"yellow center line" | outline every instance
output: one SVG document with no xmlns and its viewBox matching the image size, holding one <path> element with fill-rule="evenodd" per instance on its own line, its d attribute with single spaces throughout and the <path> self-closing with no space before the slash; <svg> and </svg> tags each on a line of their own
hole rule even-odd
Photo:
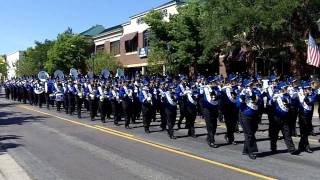
<svg viewBox="0 0 320 180">
<path fill-rule="evenodd" d="M 227 169 L 235 171 L 244 174 L 253 176 L 261 179 L 270 180 L 276 180 L 276 178 L 271 177 L 248 170 L 229 165 L 205 158 L 189 153 L 185 152 L 169 147 L 168 146 L 155 143 L 138 138 L 134 137 L 133 135 L 129 134 L 109 128 L 103 127 L 104 126 L 90 125 L 71 120 L 58 116 L 40 111 L 34 109 L 23 105 L 18 105 L 18 107 L 19 107 L 33 111 L 42 114 L 56 118 L 70 123 L 79 125 L 85 127 L 98 130 L 104 132 L 117 136 L 121 137 L 153 147 L 184 156 L 189 158 L 194 159 L 201 161 L 221 167 Z"/>
<path fill-rule="evenodd" d="M 126 136 L 130 137 L 134 137 L 134 135 L 123 132 L 116 130 L 106 127 L 97 125 L 94 125 L 94 127 L 95 127 L 109 131 L 120 134 Z"/>
</svg>

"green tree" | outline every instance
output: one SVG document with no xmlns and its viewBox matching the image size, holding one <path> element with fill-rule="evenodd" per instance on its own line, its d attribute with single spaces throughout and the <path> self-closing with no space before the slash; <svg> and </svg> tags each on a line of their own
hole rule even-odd
<svg viewBox="0 0 320 180">
<path fill-rule="evenodd" d="M 146 23 L 150 26 L 151 35 L 150 42 L 150 52 L 148 56 L 148 63 L 152 66 L 158 66 L 165 63 L 168 72 L 176 74 L 180 71 L 185 72 L 185 70 L 189 71 L 189 75 L 193 75 L 196 73 L 198 64 L 202 62 L 202 58 L 204 48 L 202 43 L 201 28 L 201 21 L 202 7 L 198 1 L 191 1 L 186 5 L 178 8 L 178 14 L 169 16 L 170 22 L 165 21 L 162 13 L 158 11 L 151 11 L 145 18 Z"/>
<path fill-rule="evenodd" d="M 28 53 L 24 52 L 24 54 L 20 60 L 15 64 L 16 68 L 16 72 L 18 77 L 26 76 L 30 76 L 37 75 L 39 71 L 39 65 L 37 61 L 35 61 L 31 58 L 26 55 Z M 30 51 L 28 48 L 27 52 Z"/>
<path fill-rule="evenodd" d="M 45 68 L 47 69 L 49 73 L 53 73 L 57 68 L 67 73 L 72 68 L 80 69 L 82 73 L 86 71 L 86 59 L 88 59 L 93 49 L 93 42 L 89 38 L 73 33 L 70 28 L 61 34 L 59 34 L 55 43 L 52 48 L 48 52 L 48 60 L 45 64 Z"/>
<path fill-rule="evenodd" d="M 44 65 L 48 60 L 47 52 L 53 47 L 54 43 L 54 41 L 46 40 L 43 42 L 35 41 L 35 46 L 33 47 L 28 48 L 24 53 L 21 60 L 16 64 L 17 68 L 17 74 L 20 76 L 26 75 L 28 76 L 32 75 L 36 75 L 39 71 L 44 70 Z"/>
<path fill-rule="evenodd" d="M 6 76 L 7 74 L 8 66 L 6 62 L 4 57 L 2 56 L 0 56 L 0 74 L 1 72 L 2 76 Z"/>
<path fill-rule="evenodd" d="M 144 19 L 145 21 L 150 27 L 149 32 L 150 30 L 150 38 L 149 36 L 150 46 L 148 56 L 148 67 L 149 71 L 153 72 L 160 73 L 162 68 L 163 64 L 165 64 L 169 73 L 171 73 L 175 71 L 174 65 L 170 60 L 170 52 L 169 54 L 170 47 L 169 43 L 171 39 L 169 35 L 170 28 L 169 23 L 163 21 L 163 15 L 160 11 L 156 11 L 154 10 L 150 12 L 149 12 Z"/>
<path fill-rule="evenodd" d="M 249 53 L 249 57 L 256 58 L 250 55 L 254 54 L 263 54 L 266 49 L 273 48 L 280 49 L 289 45 L 293 45 L 299 51 L 306 51 L 306 47 L 304 41 L 306 38 L 306 32 L 315 29 L 315 21 L 316 17 L 319 18 L 319 0 L 259 0 L 255 1 L 241 0 L 226 0 L 222 1 L 218 0 L 201 0 L 204 11 L 202 15 L 202 35 L 206 45 L 205 54 L 208 58 L 214 54 L 214 49 L 218 48 L 224 50 L 228 50 L 227 45 L 244 47 Z M 300 59 L 306 59 L 300 57 Z"/>
<path fill-rule="evenodd" d="M 92 69 L 94 70 L 94 74 L 99 75 L 101 74 L 102 70 L 107 69 L 110 71 L 115 73 L 118 68 L 122 68 L 122 64 L 112 55 L 104 52 L 101 52 L 97 54 L 96 53 L 95 57 L 90 57 L 86 62 L 87 66 L 91 71 Z"/>
</svg>

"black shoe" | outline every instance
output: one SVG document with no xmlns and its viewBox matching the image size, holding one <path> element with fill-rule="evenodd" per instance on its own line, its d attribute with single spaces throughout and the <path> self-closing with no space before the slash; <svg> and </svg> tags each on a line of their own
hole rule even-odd
<svg viewBox="0 0 320 180">
<path fill-rule="evenodd" d="M 181 124 L 179 124 L 177 125 L 178 129 L 181 129 Z"/>
<path fill-rule="evenodd" d="M 290 154 L 293 155 L 299 155 L 301 152 L 298 150 L 293 150 L 295 151 L 291 151 Z"/>
<path fill-rule="evenodd" d="M 177 137 L 173 135 L 170 135 L 170 139 L 177 139 Z"/>
<path fill-rule="evenodd" d="M 208 143 L 211 148 L 217 148 L 220 147 L 216 144 L 212 142 L 210 143 Z"/>
<path fill-rule="evenodd" d="M 165 128 L 161 128 L 161 131 L 165 131 L 167 129 Z"/>
<path fill-rule="evenodd" d="M 248 153 L 246 152 L 242 152 L 242 155 L 248 155 Z"/>
<path fill-rule="evenodd" d="M 307 148 L 306 147 L 305 152 L 309 153 L 313 153 L 313 150 L 309 149 L 311 148 Z"/>
<path fill-rule="evenodd" d="M 256 155 L 252 154 L 250 154 L 248 155 L 250 159 L 255 160 L 256 159 Z"/>
<path fill-rule="evenodd" d="M 100 120 L 103 122 L 101 123 L 106 123 L 106 121 L 104 120 Z"/>
<path fill-rule="evenodd" d="M 235 141 L 232 141 L 231 143 L 232 145 L 236 145 L 239 144 Z"/>
<path fill-rule="evenodd" d="M 114 123 L 115 126 L 119 126 L 119 123 L 117 122 Z"/>
<path fill-rule="evenodd" d="M 310 133 L 311 136 L 316 136 L 315 132 L 313 131 L 311 132 Z"/>
<path fill-rule="evenodd" d="M 126 129 L 130 129 L 132 128 L 128 125 L 126 125 L 125 127 Z"/>
<path fill-rule="evenodd" d="M 78 118 L 81 119 L 81 115 L 78 115 Z"/>
</svg>

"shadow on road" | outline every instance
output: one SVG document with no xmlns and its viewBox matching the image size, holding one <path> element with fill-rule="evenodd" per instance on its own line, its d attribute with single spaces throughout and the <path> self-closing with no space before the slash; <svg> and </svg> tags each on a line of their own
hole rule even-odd
<svg viewBox="0 0 320 180">
<path fill-rule="evenodd" d="M 19 139 L 21 138 L 21 136 L 11 135 L 0 135 L 0 155 L 8 151 L 8 149 L 11 149 L 16 148 L 20 146 L 22 145 L 20 144 L 10 142 L 10 140 Z"/>
<path fill-rule="evenodd" d="M 0 128 L 1 126 L 16 125 L 23 125 L 24 123 L 31 122 L 38 122 L 47 117 L 42 116 L 31 116 L 26 114 L 22 114 L 17 112 L 0 112 Z"/>
</svg>

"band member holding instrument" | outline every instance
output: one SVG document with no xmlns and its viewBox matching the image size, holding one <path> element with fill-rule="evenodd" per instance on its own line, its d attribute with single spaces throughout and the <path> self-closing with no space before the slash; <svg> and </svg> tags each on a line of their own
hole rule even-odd
<svg viewBox="0 0 320 180">
<path fill-rule="evenodd" d="M 165 96 L 164 101 L 166 118 L 167 122 L 167 129 L 168 135 L 170 138 L 171 139 L 176 139 L 173 128 L 175 124 L 177 113 L 177 98 L 175 90 L 175 87 L 173 83 L 170 83 L 168 86 L 168 91 L 165 92 Z"/>
<path fill-rule="evenodd" d="M 68 97 L 67 95 L 68 101 L 68 106 L 69 110 L 68 111 L 70 115 L 74 115 L 73 114 L 75 110 L 75 93 L 76 91 L 74 87 L 74 82 L 70 79 L 68 83 Z"/>
<path fill-rule="evenodd" d="M 298 87 L 295 83 L 296 81 L 294 78 L 290 77 L 289 77 L 287 81 L 288 86 L 287 91 L 289 95 L 291 100 L 289 106 L 290 104 L 289 113 L 289 122 L 290 132 L 292 136 L 296 137 L 297 135 L 296 126 L 298 114 L 299 106 L 298 90 L 299 91 Z"/>
<path fill-rule="evenodd" d="M 217 81 L 218 81 L 217 77 L 212 77 L 208 79 L 208 85 L 205 86 L 204 89 L 203 112 L 203 115 L 206 123 L 207 133 L 207 141 L 209 146 L 213 148 L 218 148 L 218 146 L 215 142 L 215 138 L 214 138 L 216 131 L 219 112 L 218 113 L 219 104 L 218 100 L 220 97 L 219 87 L 217 85 Z"/>
<path fill-rule="evenodd" d="M 181 129 L 181 124 L 184 118 L 185 118 L 185 114 L 186 110 L 185 108 L 186 98 L 185 94 L 187 82 L 187 78 L 186 77 L 182 75 L 180 78 L 180 84 L 177 86 L 176 91 L 178 99 L 179 107 L 180 114 L 178 124 L 177 122 L 178 129 Z"/>
<path fill-rule="evenodd" d="M 84 96 L 84 88 L 82 84 L 81 85 L 81 80 L 77 80 L 77 81 L 74 85 L 74 93 L 76 106 L 77 110 L 77 114 L 78 118 L 81 118 L 81 113 L 82 107 Z"/>
<path fill-rule="evenodd" d="M 119 93 L 118 83 L 115 81 L 114 81 L 112 86 L 109 92 L 109 100 L 111 101 L 113 117 L 114 119 L 114 123 L 117 127 L 119 124 L 120 119 L 121 121 L 121 113 L 122 109 L 120 96 Z"/>
<path fill-rule="evenodd" d="M 122 101 L 121 103 L 122 105 L 122 112 L 125 119 L 125 127 L 126 129 L 130 129 L 130 126 L 129 126 L 131 118 L 132 118 L 132 107 L 133 99 L 132 95 L 133 91 L 132 90 L 130 86 L 129 88 L 129 81 L 127 78 L 126 81 L 123 82 L 122 86 L 119 91 L 119 94 Z"/>
<path fill-rule="evenodd" d="M 310 147 L 309 143 L 308 138 L 312 130 L 312 121 L 314 106 L 315 98 L 313 94 L 312 95 L 312 90 L 310 84 L 307 82 L 303 82 L 302 85 L 302 89 L 303 90 L 298 93 L 299 99 L 299 120 L 300 132 L 301 136 L 299 144 L 299 149 L 300 151 L 304 151 L 308 153 L 312 153 L 313 152 Z"/>
<path fill-rule="evenodd" d="M 150 92 L 149 86 L 149 82 L 146 80 L 144 80 L 143 85 L 144 83 L 143 88 L 139 95 L 139 99 L 142 105 L 142 111 L 143 123 L 145 130 L 146 133 L 150 133 L 150 131 L 149 129 L 152 117 L 152 110 L 154 107 L 154 103 L 152 95 Z"/>
<path fill-rule="evenodd" d="M 102 123 L 103 123 L 107 122 L 105 120 L 107 108 L 107 103 L 108 95 L 107 90 L 105 86 L 105 82 L 102 82 L 100 86 L 98 86 L 96 93 L 97 97 L 99 100 L 99 107 L 101 118 Z"/>
<path fill-rule="evenodd" d="M 192 84 L 190 88 L 187 88 L 186 92 L 185 90 L 186 96 L 185 107 L 186 113 L 185 111 L 186 119 L 186 126 L 188 129 L 188 136 L 195 138 L 197 137 L 195 133 L 195 128 L 194 126 L 197 114 L 197 110 L 198 96 L 197 88 L 195 84 Z"/>
<path fill-rule="evenodd" d="M 89 102 L 90 116 L 90 120 L 93 121 L 97 114 L 98 107 L 97 90 L 97 86 L 96 82 L 92 82 L 92 83 L 88 85 L 89 91 Z"/>
<path fill-rule="evenodd" d="M 227 79 L 228 79 L 228 84 L 222 88 L 221 94 L 222 96 L 222 111 L 225 119 L 225 123 L 227 128 L 227 133 L 225 136 L 225 138 L 228 144 L 237 144 L 235 141 L 234 135 L 238 121 L 239 115 L 239 110 L 236 104 L 237 94 L 239 90 L 238 89 L 237 80 L 236 82 L 237 76 L 230 74 Z"/>
<path fill-rule="evenodd" d="M 55 82 L 55 86 L 54 91 L 53 91 L 56 97 L 55 98 L 57 109 L 58 112 L 60 112 L 62 103 L 64 102 L 64 90 L 61 82 L 57 82 L 56 84 Z"/>
<path fill-rule="evenodd" d="M 253 84 L 250 80 L 246 79 L 242 83 L 243 89 L 238 97 L 237 101 L 237 105 L 239 108 L 239 114 L 240 122 L 242 126 L 244 133 L 245 140 L 244 144 L 243 153 L 244 155 L 248 155 L 250 159 L 256 159 L 256 155 L 253 153 L 258 152 L 258 148 L 256 142 L 255 134 L 258 128 L 259 120 L 259 112 L 261 109 L 263 104 L 262 101 L 262 97 L 257 95 L 252 89 L 253 89 Z"/>
<path fill-rule="evenodd" d="M 282 82 L 278 84 L 277 88 L 278 89 L 274 91 L 274 94 L 272 100 L 272 105 L 274 109 L 273 112 L 274 112 L 274 116 L 272 124 L 270 131 L 271 134 L 269 134 L 270 138 L 271 148 L 272 153 L 276 153 L 277 151 L 277 142 L 279 135 L 279 131 L 281 131 L 284 137 L 284 140 L 290 154 L 298 154 L 298 151 L 296 151 L 295 146 L 292 139 L 290 130 L 289 125 L 289 117 L 290 100 L 291 102 L 290 96 L 287 92 L 287 85 L 283 82 Z"/>
</svg>

